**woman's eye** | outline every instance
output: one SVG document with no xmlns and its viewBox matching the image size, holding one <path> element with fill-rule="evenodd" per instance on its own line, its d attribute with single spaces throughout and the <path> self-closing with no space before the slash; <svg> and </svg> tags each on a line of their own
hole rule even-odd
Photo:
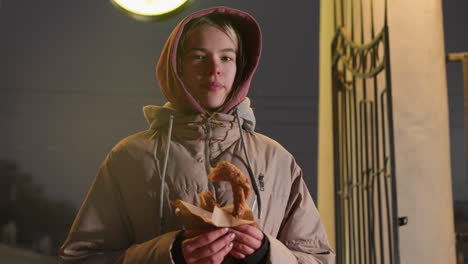
<svg viewBox="0 0 468 264">
<path fill-rule="evenodd" d="M 221 59 L 224 61 L 231 61 L 234 59 L 231 57 L 227 56 L 223 56 Z"/>
<path fill-rule="evenodd" d="M 204 55 L 196 54 L 191 57 L 196 60 L 201 60 L 205 58 L 205 56 Z"/>
</svg>

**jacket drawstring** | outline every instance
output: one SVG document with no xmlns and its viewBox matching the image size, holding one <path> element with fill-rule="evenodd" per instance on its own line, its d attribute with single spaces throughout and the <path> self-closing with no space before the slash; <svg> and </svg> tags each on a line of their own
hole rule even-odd
<svg viewBox="0 0 468 264">
<path fill-rule="evenodd" d="M 236 117 L 239 128 L 241 142 L 244 153 L 247 163 L 247 168 L 250 178 L 251 183 L 255 194 L 254 204 L 252 208 L 253 211 L 257 202 L 258 205 L 258 218 L 262 220 L 262 206 L 261 199 L 259 190 L 258 185 L 253 173 L 251 166 L 250 160 L 248 156 L 243 136 L 242 128 L 240 122 L 238 111 L 236 108 Z M 160 233 L 162 233 L 164 222 L 163 208 L 164 206 L 164 190 L 168 159 L 169 158 L 169 154 L 172 132 L 174 116 L 171 114 L 170 116 L 168 134 L 168 138 L 166 146 L 166 151 L 164 161 L 161 181 L 160 192 L 159 218 L 160 220 Z M 153 153 L 156 159 L 156 147 Z"/>
<path fill-rule="evenodd" d="M 240 125 L 240 120 L 238 110 L 236 107 L 236 119 L 238 124 L 240 135 L 241 143 L 247 163 L 247 168 L 250 178 L 251 183 L 254 190 L 255 195 L 256 195 L 252 209 L 253 211 L 257 201 L 258 205 L 258 219 L 262 219 L 262 212 L 261 207 L 262 203 L 261 202 L 261 198 L 258 186 L 252 170 L 250 161 L 248 156 L 247 151 L 243 137 L 243 133 L 241 123 Z"/>
<path fill-rule="evenodd" d="M 174 117 L 171 113 L 170 117 L 168 134 L 168 138 L 166 146 L 166 150 L 163 167 L 160 190 L 160 202 L 159 209 L 160 229 L 159 231 L 161 235 L 163 229 L 164 223 L 163 207 L 164 205 L 163 201 L 164 195 L 164 190 L 166 174 L 168 160 L 170 147 L 171 139 L 173 124 Z M 155 151 L 156 153 L 156 148 Z"/>
</svg>

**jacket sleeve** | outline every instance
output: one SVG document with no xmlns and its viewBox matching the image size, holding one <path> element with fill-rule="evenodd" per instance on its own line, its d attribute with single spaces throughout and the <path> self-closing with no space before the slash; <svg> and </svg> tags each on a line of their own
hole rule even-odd
<svg viewBox="0 0 468 264">
<path fill-rule="evenodd" d="M 122 165 L 127 160 L 117 157 L 119 153 L 111 152 L 104 161 L 76 217 L 66 240 L 59 252 L 59 263 L 157 263 L 172 263 L 170 249 L 178 231 L 164 234 L 153 238 L 145 242 L 138 244 L 133 243 L 132 227 L 126 210 L 118 180 L 125 173 L 129 173 L 128 165 Z"/>
<path fill-rule="evenodd" d="M 290 194 L 282 223 L 277 237 L 267 236 L 270 242 L 270 254 L 268 263 L 276 264 L 283 263 L 326 264 L 335 263 L 335 255 L 328 242 L 326 234 L 321 222 L 319 214 L 302 177 L 301 169 L 296 165 L 292 168 L 293 178 Z"/>
</svg>

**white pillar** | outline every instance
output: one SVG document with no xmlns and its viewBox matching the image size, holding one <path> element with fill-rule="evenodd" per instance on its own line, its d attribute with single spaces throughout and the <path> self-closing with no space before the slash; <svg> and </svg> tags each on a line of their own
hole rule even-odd
<svg viewBox="0 0 468 264">
<path fill-rule="evenodd" d="M 400 243 L 401 263 L 455 263 L 455 241 L 450 161 L 448 103 L 446 83 L 446 69 L 441 0 L 426 0 L 414 1 L 398 0 L 388 2 L 388 17 L 390 44 L 394 116 L 398 207 L 400 216 L 408 216 L 409 221 L 408 225 L 400 228 Z"/>
</svg>

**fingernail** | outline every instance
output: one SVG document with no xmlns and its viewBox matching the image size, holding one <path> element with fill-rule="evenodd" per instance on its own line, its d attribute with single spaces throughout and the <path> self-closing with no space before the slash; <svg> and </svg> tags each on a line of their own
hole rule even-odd
<svg viewBox="0 0 468 264">
<path fill-rule="evenodd" d="M 225 233 L 230 229 L 226 228 L 223 228 L 222 231 L 224 233 Z"/>
<path fill-rule="evenodd" d="M 233 243 L 231 242 L 229 245 L 230 249 L 231 248 L 233 247 Z"/>
<path fill-rule="evenodd" d="M 235 238 L 235 234 L 233 233 L 232 232 L 229 236 L 229 239 L 233 240 Z"/>
</svg>

